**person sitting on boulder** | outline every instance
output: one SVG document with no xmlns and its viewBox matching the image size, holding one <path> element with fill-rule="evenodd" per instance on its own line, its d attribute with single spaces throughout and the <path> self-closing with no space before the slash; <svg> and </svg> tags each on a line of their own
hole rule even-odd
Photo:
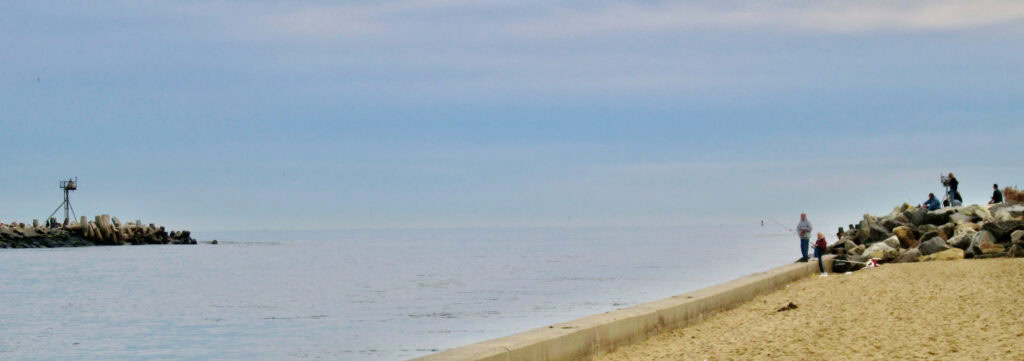
<svg viewBox="0 0 1024 361">
<path fill-rule="evenodd" d="M 827 243 L 825 237 L 822 233 L 818 233 L 817 236 L 818 237 L 814 245 L 814 256 L 818 259 L 819 269 L 821 273 L 821 276 L 828 276 L 824 269 L 822 259 L 826 251 L 827 247 Z"/>
<path fill-rule="evenodd" d="M 929 193 L 928 200 L 922 205 L 930 211 L 939 209 L 941 206 L 939 202 L 935 196 L 934 193 Z"/>
<path fill-rule="evenodd" d="M 801 220 L 798 224 L 796 228 L 798 234 L 800 239 L 802 257 L 799 260 L 799 262 L 807 262 L 809 258 L 808 256 L 809 236 L 812 230 L 812 225 L 807 219 L 806 213 L 801 213 Z"/>
<path fill-rule="evenodd" d="M 990 204 L 995 204 L 1002 203 L 1003 201 L 1003 196 L 1001 192 L 998 188 L 998 184 L 994 184 L 993 186 L 994 192 L 993 190 L 993 195 L 989 203 Z"/>
</svg>

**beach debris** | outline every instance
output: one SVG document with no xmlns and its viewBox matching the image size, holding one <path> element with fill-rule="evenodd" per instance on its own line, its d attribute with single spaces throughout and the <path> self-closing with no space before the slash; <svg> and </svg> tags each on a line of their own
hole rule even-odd
<svg viewBox="0 0 1024 361">
<path fill-rule="evenodd" d="M 777 312 L 782 312 L 791 310 L 799 308 L 798 307 L 798 306 L 792 302 L 789 302 L 788 305 L 782 307 L 778 309 L 777 308 Z"/>
</svg>

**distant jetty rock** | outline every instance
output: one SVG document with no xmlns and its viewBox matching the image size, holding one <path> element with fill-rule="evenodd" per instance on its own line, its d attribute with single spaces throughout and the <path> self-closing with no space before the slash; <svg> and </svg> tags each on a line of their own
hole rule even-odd
<svg viewBox="0 0 1024 361">
<path fill-rule="evenodd" d="M 57 224 L 52 220 L 46 225 L 40 225 L 39 220 L 34 220 L 30 226 L 23 223 L 0 224 L 0 248 L 42 248 L 117 245 L 178 244 L 198 244 L 187 230 L 167 232 L 164 227 L 153 224 L 143 225 L 141 221 L 122 223 L 118 218 L 103 214 L 95 217 L 94 221 L 87 221 L 87 217 L 83 216 L 76 222 L 64 225 Z"/>
<path fill-rule="evenodd" d="M 1024 203 L 1007 203 L 943 208 L 931 211 L 904 203 L 885 216 L 873 216 L 866 213 L 858 224 L 849 224 L 849 231 L 843 232 L 838 241 L 828 247 L 828 253 L 837 254 L 833 272 L 859 269 L 869 264 L 870 259 L 880 263 L 891 262 L 895 263 L 972 258 L 1024 257 Z"/>
</svg>

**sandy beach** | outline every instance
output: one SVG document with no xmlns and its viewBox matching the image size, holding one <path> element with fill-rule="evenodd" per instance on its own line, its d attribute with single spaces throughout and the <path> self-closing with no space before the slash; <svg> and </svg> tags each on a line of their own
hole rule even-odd
<svg viewBox="0 0 1024 361">
<path fill-rule="evenodd" d="M 736 308 L 717 315 L 705 322 L 659 335 L 641 343 L 625 347 L 596 359 L 604 361 L 646 360 L 1024 360 L 1024 258 L 890 264 L 849 274 L 810 278 L 796 282 L 782 290 L 758 297 Z M 790 303 L 798 307 L 785 311 L 777 311 Z"/>
</svg>

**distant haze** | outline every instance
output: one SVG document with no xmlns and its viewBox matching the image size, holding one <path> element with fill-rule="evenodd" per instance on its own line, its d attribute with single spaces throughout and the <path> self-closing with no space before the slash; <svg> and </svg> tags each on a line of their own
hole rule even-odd
<svg viewBox="0 0 1024 361">
<path fill-rule="evenodd" d="M 96 2 L 27 1 L 0 3 L 0 221 L 43 219 L 60 203 L 59 179 L 78 175 L 82 184 L 71 200 L 80 215 L 103 213 L 196 230 L 597 226 L 753 224 L 769 217 L 793 226 L 802 211 L 827 235 L 866 212 L 885 213 L 900 202 L 922 203 L 929 192 L 940 193 L 939 174 L 955 172 L 967 203 L 987 203 L 993 183 L 1024 186 L 1024 5 L 1015 1 L 633 2 L 476 1 L 444 0 L 363 2 L 108 1 Z"/>
</svg>

